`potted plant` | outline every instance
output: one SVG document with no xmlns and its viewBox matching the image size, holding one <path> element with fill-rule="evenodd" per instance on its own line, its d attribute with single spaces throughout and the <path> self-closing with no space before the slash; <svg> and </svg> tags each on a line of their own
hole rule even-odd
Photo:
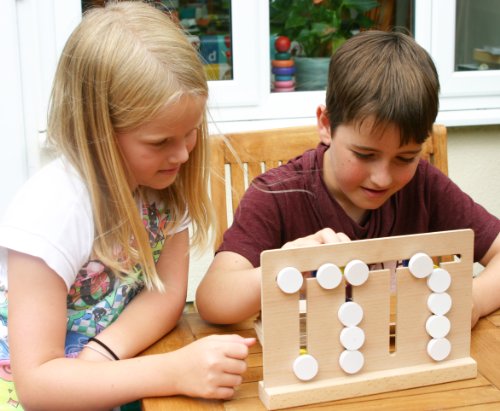
<svg viewBox="0 0 500 411">
<path fill-rule="evenodd" d="M 296 88 L 298 90 L 309 90 L 324 89 L 326 85 L 326 72 L 330 56 L 344 41 L 360 30 L 372 27 L 374 23 L 365 13 L 379 6 L 379 2 L 375 0 L 270 0 L 270 21 L 271 33 L 276 35 L 287 36 L 295 45 Z M 325 71 L 321 74 L 315 74 L 311 66 L 322 66 Z M 302 79 L 303 74 L 308 78 Z"/>
</svg>

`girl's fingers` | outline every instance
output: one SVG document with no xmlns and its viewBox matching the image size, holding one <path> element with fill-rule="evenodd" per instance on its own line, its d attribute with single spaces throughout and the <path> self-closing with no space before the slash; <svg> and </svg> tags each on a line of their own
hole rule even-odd
<svg viewBox="0 0 500 411">
<path fill-rule="evenodd" d="M 243 379 L 241 375 L 226 373 L 220 377 L 218 385 L 220 387 L 234 388 L 242 384 Z"/>
<path fill-rule="evenodd" d="M 221 386 L 216 389 L 214 393 L 213 398 L 220 399 L 230 399 L 233 397 L 235 390 L 234 388 L 230 387 Z"/>
<path fill-rule="evenodd" d="M 256 339 L 254 338 L 244 338 L 238 335 L 215 335 L 211 338 L 223 342 L 224 344 L 223 352 L 227 357 L 236 359 L 241 360 L 245 359 L 248 355 L 249 347 L 255 343 Z"/>
<path fill-rule="evenodd" d="M 229 374 L 238 375 L 243 374 L 247 369 L 247 365 L 245 361 L 231 358 L 228 358 L 226 362 L 224 363 L 223 370 L 224 372 Z"/>
</svg>

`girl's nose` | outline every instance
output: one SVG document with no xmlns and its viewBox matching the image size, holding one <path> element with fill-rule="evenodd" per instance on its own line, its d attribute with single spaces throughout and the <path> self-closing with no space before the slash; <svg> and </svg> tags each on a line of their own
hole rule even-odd
<svg viewBox="0 0 500 411">
<path fill-rule="evenodd" d="M 171 154 L 169 160 L 174 163 L 185 163 L 189 158 L 189 151 L 184 141 L 182 141 L 176 146 L 174 150 Z"/>
</svg>

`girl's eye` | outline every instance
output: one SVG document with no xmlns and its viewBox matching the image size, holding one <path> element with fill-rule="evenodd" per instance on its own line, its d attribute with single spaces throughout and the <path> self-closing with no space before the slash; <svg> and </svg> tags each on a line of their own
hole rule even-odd
<svg viewBox="0 0 500 411">
<path fill-rule="evenodd" d="M 192 137 L 197 137 L 198 132 L 198 128 L 197 128 L 195 129 L 194 129 L 185 136 L 185 139 L 194 138 Z"/>
<path fill-rule="evenodd" d="M 171 140 L 170 138 L 166 138 L 166 139 L 159 140 L 151 143 L 152 146 L 157 147 L 161 147 L 167 145 L 168 145 Z"/>
</svg>

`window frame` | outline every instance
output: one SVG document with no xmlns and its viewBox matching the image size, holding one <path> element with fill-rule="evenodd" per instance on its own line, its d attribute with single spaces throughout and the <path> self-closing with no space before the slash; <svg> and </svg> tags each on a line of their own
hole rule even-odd
<svg viewBox="0 0 500 411">
<path fill-rule="evenodd" d="M 449 126 L 500 124 L 500 70 L 468 71 L 454 71 L 455 57 L 456 0 L 442 0 L 438 1 L 426 0 L 419 0 L 415 6 L 415 38 L 431 55 L 438 71 L 441 85 L 440 106 L 438 121 Z"/>
</svg>

